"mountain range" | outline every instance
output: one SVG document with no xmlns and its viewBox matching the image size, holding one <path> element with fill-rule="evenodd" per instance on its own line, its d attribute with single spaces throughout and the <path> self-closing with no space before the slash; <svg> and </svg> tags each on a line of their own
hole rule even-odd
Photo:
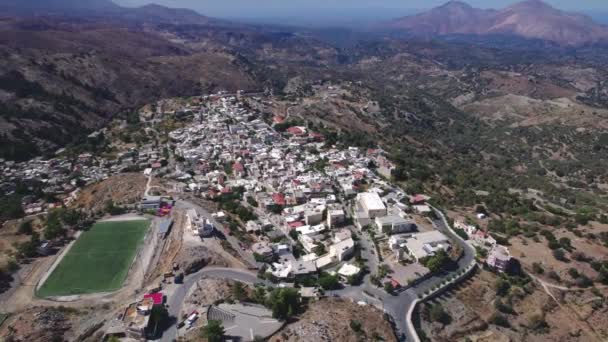
<svg viewBox="0 0 608 342">
<path fill-rule="evenodd" d="M 27 1 L 13 0 L 5 0 L 0 3 L 0 13 L 8 16 L 12 16 L 16 15 L 21 16 L 67 16 L 87 18 L 92 17 L 104 17 L 113 20 L 128 20 L 132 22 L 142 22 L 172 24 L 193 24 L 198 25 L 203 24 L 207 24 L 211 21 L 220 23 L 220 20 L 210 18 L 200 14 L 193 10 L 178 8 L 171 8 L 154 4 L 150 4 L 139 7 L 129 8 L 120 6 L 109 0 L 31 0 Z"/>
<path fill-rule="evenodd" d="M 565 12 L 554 8 L 539 0 L 528 0 L 510 6 L 500 10 L 475 8 L 466 3 L 458 1 L 451 1 L 443 5 L 419 14 L 400 18 L 384 23 L 383 27 L 391 30 L 407 32 L 414 35 L 428 37 L 457 34 L 466 35 L 511 35 L 525 38 L 549 41 L 565 46 L 577 46 L 608 42 L 608 27 L 594 23 L 590 17 L 581 14 Z"/>
</svg>

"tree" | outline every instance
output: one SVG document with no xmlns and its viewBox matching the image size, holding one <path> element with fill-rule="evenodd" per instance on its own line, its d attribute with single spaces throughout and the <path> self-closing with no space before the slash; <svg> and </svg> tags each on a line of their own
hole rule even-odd
<svg viewBox="0 0 608 342">
<path fill-rule="evenodd" d="M 3 196 L 0 200 L 0 222 L 6 220 L 15 219 L 23 217 L 25 214 L 22 208 L 21 202 L 22 200 L 21 196 L 14 195 L 10 196 Z"/>
<path fill-rule="evenodd" d="M 450 316 L 444 309 L 440 304 L 435 304 L 430 307 L 429 312 L 429 319 L 433 322 L 439 322 L 445 325 L 449 324 L 451 322 L 451 318 Z"/>
<path fill-rule="evenodd" d="M 533 272 L 537 274 L 543 274 L 544 272 L 544 270 L 541 264 L 537 262 L 534 262 L 532 265 Z"/>
<path fill-rule="evenodd" d="M 294 240 L 298 240 L 298 236 L 299 232 L 296 230 L 294 229 L 289 231 L 289 236 Z"/>
<path fill-rule="evenodd" d="M 169 317 L 169 313 L 166 307 L 161 305 L 155 305 L 152 309 L 151 313 L 150 314 L 150 319 L 153 323 L 152 326 L 154 326 L 155 332 L 158 331 L 159 327 L 162 329 L 163 325 L 167 323 Z"/>
<path fill-rule="evenodd" d="M 47 216 L 46 229 L 45 227 L 44 233 L 45 239 L 50 240 L 60 237 L 65 235 L 65 230 L 59 218 L 59 212 L 55 210 L 50 212 Z"/>
<path fill-rule="evenodd" d="M 340 284 L 337 276 L 335 275 L 331 275 L 327 273 L 322 273 L 318 280 L 319 286 L 320 286 L 325 290 L 334 290 L 339 288 Z"/>
<path fill-rule="evenodd" d="M 394 292 L 395 288 L 392 283 L 387 281 L 387 282 L 384 283 L 384 289 L 387 293 L 392 294 Z"/>
<path fill-rule="evenodd" d="M 264 287 L 259 286 L 257 287 L 256 287 L 251 298 L 254 302 L 262 304 L 265 303 L 266 297 L 266 291 Z"/>
<path fill-rule="evenodd" d="M 210 320 L 206 326 L 202 328 L 200 336 L 204 338 L 209 342 L 220 342 L 224 340 L 225 330 L 220 320 Z"/>
<path fill-rule="evenodd" d="M 504 327 L 510 327 L 510 324 L 507 318 L 503 315 L 499 313 L 494 313 L 489 319 L 489 323 Z"/>
<path fill-rule="evenodd" d="M 556 260 L 563 261 L 565 262 L 567 260 L 565 256 L 565 253 L 563 249 L 556 249 L 554 250 L 553 251 L 553 256 L 554 256 Z"/>
<path fill-rule="evenodd" d="M 238 301 L 242 301 L 247 299 L 247 294 L 245 289 L 242 283 L 238 282 L 236 282 L 232 287 L 232 295 L 234 299 Z"/>
<path fill-rule="evenodd" d="M 301 304 L 299 290 L 292 288 L 277 288 L 272 291 L 268 297 L 265 305 L 272 310 L 273 318 L 284 320 L 299 313 L 301 309 Z"/>
<path fill-rule="evenodd" d="M 23 221 L 20 225 L 18 230 L 19 234 L 23 234 L 28 235 L 32 234 L 33 230 L 32 224 L 31 221 Z"/>
<path fill-rule="evenodd" d="M 317 256 L 321 256 L 327 253 L 325 246 L 322 244 L 317 244 L 312 250 L 312 252 L 316 254 Z"/>
<path fill-rule="evenodd" d="M 496 282 L 495 286 L 497 295 L 502 297 L 508 294 L 511 285 L 508 280 L 501 278 L 499 278 Z"/>
<path fill-rule="evenodd" d="M 430 257 L 425 258 L 420 262 L 426 267 L 433 273 L 441 271 L 448 263 L 450 259 L 446 252 L 444 250 L 440 250 L 434 255 Z"/>
<path fill-rule="evenodd" d="M 352 330 L 356 333 L 358 334 L 362 332 L 362 325 L 360 321 L 356 320 L 351 320 L 349 325 Z"/>
</svg>

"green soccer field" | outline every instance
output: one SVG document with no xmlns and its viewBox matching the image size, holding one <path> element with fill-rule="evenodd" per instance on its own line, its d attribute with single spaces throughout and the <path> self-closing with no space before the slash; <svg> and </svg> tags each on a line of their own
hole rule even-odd
<svg viewBox="0 0 608 342">
<path fill-rule="evenodd" d="M 83 233 L 74 244 L 60 263 L 37 292 L 38 296 L 43 297 L 71 295 L 113 291 L 119 289 L 122 285 L 139 247 L 141 244 L 150 224 L 150 220 L 135 220 L 131 221 L 101 222 L 95 224 L 90 230 Z"/>
</svg>

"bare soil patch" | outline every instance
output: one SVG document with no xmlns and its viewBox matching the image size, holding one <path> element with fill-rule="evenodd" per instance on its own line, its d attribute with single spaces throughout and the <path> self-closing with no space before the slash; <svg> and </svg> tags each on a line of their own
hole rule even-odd
<svg viewBox="0 0 608 342">
<path fill-rule="evenodd" d="M 370 306 L 360 306 L 347 300 L 332 298 L 312 303 L 307 310 L 297 322 L 289 325 L 270 340 L 274 342 L 291 341 L 348 341 L 377 340 L 379 336 L 384 341 L 396 341 L 391 325 L 383 317 L 383 313 Z M 352 325 L 360 325 L 360 332 L 356 332 Z"/>
</svg>

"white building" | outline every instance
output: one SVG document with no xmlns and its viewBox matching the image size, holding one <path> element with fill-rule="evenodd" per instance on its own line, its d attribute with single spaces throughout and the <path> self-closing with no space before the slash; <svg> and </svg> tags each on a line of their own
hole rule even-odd
<svg viewBox="0 0 608 342">
<path fill-rule="evenodd" d="M 345 213 L 343 209 L 329 209 L 327 215 L 327 224 L 330 229 L 337 225 L 341 224 L 346 221 L 345 220 Z"/>
<path fill-rule="evenodd" d="M 354 253 L 355 245 L 353 238 L 349 238 L 341 241 L 330 246 L 330 255 L 334 256 L 338 261 L 342 261 L 350 257 Z"/>
<path fill-rule="evenodd" d="M 341 278 L 346 279 L 347 279 L 352 276 L 356 276 L 361 270 L 360 268 L 354 265 L 346 263 L 338 270 L 338 274 Z"/>
<path fill-rule="evenodd" d="M 322 222 L 323 220 L 323 215 L 324 207 L 315 207 L 304 212 L 304 218 L 307 225 L 316 225 Z"/>
<path fill-rule="evenodd" d="M 313 226 L 307 225 L 299 227 L 295 229 L 301 234 L 306 236 L 310 236 L 319 234 L 325 230 L 325 226 L 322 224 L 321 224 Z"/>
<path fill-rule="evenodd" d="M 471 238 L 477 231 L 477 229 L 474 225 L 470 225 L 463 222 L 463 221 L 457 220 L 459 221 L 455 221 L 454 226 L 457 229 L 461 229 L 465 231 L 467 235 Z"/>
<path fill-rule="evenodd" d="M 370 219 L 373 219 L 377 217 L 386 216 L 387 212 L 387 209 L 385 205 L 382 201 L 380 197 L 377 193 L 369 192 L 364 193 L 359 193 L 357 196 L 357 202 L 361 207 L 367 214 Z"/>
<path fill-rule="evenodd" d="M 410 220 L 407 220 L 400 216 L 396 215 L 389 215 L 382 217 L 376 217 L 375 222 L 379 232 L 380 233 L 387 231 L 391 234 L 397 234 L 415 231 L 417 227 L 415 223 Z"/>
<path fill-rule="evenodd" d="M 406 245 L 408 253 L 418 261 L 423 258 L 434 255 L 437 251 L 442 250 L 447 251 L 450 247 L 449 238 L 439 231 L 433 231 L 415 234 L 410 238 L 406 240 Z"/>
<path fill-rule="evenodd" d="M 256 233 L 261 231 L 261 225 L 255 221 L 248 221 L 246 224 L 246 231 L 249 233 Z"/>
</svg>

